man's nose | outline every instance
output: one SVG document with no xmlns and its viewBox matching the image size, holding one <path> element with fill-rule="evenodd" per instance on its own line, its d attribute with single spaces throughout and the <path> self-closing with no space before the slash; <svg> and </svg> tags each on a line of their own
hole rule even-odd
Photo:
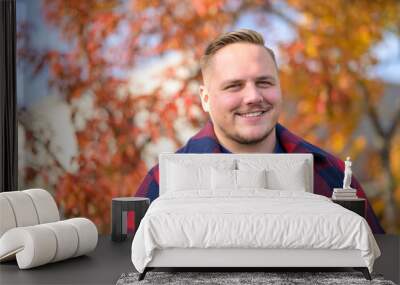
<svg viewBox="0 0 400 285">
<path fill-rule="evenodd" d="M 247 84 L 246 89 L 245 87 L 244 94 L 243 103 L 248 104 L 253 104 L 260 103 L 263 101 L 263 97 L 261 92 L 257 87 L 255 84 Z"/>
</svg>

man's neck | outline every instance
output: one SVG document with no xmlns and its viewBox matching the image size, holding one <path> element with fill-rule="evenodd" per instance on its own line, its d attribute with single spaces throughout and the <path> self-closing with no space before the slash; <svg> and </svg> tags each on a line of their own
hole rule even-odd
<svg viewBox="0 0 400 285">
<path fill-rule="evenodd" d="M 223 147 L 227 149 L 233 153 L 273 153 L 275 148 L 276 142 L 276 128 L 274 128 L 266 138 L 262 141 L 256 144 L 241 144 L 231 140 L 229 140 L 221 136 L 214 130 L 216 136 L 219 142 Z"/>
</svg>

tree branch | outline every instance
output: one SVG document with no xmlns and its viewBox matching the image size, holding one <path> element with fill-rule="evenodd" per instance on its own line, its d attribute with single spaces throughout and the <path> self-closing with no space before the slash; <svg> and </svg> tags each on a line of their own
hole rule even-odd
<svg viewBox="0 0 400 285">
<path fill-rule="evenodd" d="M 394 118 L 393 119 L 392 123 L 389 128 L 387 132 L 387 134 L 389 137 L 390 138 L 394 135 L 397 128 L 398 127 L 400 126 L 400 104 L 399 102 L 398 107 L 395 113 L 396 114 Z"/>
<path fill-rule="evenodd" d="M 387 138 L 387 134 L 383 128 L 382 124 L 380 123 L 378 114 L 376 110 L 371 102 L 371 96 L 369 91 L 365 84 L 362 80 L 358 79 L 357 82 L 362 92 L 361 92 L 365 100 L 365 103 L 367 107 L 367 111 L 370 118 L 374 127 L 379 135 L 383 138 Z"/>
<path fill-rule="evenodd" d="M 52 159 L 57 167 L 63 171 L 65 173 L 69 171 L 59 162 L 59 160 L 55 154 L 55 153 L 52 152 L 50 148 L 50 140 L 47 140 L 45 141 L 37 135 L 36 134 L 34 131 L 30 130 L 31 131 L 34 141 L 38 142 L 43 145 L 44 148 L 48 154 Z M 23 120 L 21 115 L 18 116 L 18 121 L 22 127 L 26 130 L 29 130 L 29 128 L 27 122 Z"/>
</svg>

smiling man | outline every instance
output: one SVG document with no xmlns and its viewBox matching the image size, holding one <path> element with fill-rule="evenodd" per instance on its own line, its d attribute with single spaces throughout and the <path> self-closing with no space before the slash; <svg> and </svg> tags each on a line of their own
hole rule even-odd
<svg viewBox="0 0 400 285">
<path fill-rule="evenodd" d="M 234 153 L 255 152 L 272 153 L 276 143 L 275 127 L 281 110 L 282 100 L 276 65 L 272 51 L 264 47 L 262 38 L 258 34 L 248 31 L 242 31 L 243 35 L 248 36 L 251 42 L 236 42 L 239 38 L 229 34 L 213 43 L 208 47 L 201 61 L 201 65 L 204 82 L 200 89 L 202 103 L 204 110 L 208 111 L 214 126 L 214 132 L 220 144 Z"/>
<path fill-rule="evenodd" d="M 200 88 L 200 94 L 203 110 L 209 113 L 210 119 L 203 128 L 180 149 L 177 153 L 312 153 L 314 157 L 314 193 L 330 197 L 334 188 L 341 188 L 344 175 L 344 162 L 330 154 L 298 137 L 278 123 L 279 116 L 282 108 L 282 98 L 277 66 L 274 54 L 269 48 L 265 47 L 263 37 L 258 33 L 251 30 L 240 30 L 224 34 L 209 44 L 200 62 L 203 79 L 203 84 Z M 157 164 L 150 170 L 137 191 L 136 196 L 149 197 L 152 201 L 159 195 L 159 172 Z M 368 201 L 366 205 L 366 218 L 373 232 L 378 233 L 384 232 Z M 358 182 L 353 176 L 351 187 L 356 188 L 358 197 L 366 198 L 364 191 Z"/>
</svg>

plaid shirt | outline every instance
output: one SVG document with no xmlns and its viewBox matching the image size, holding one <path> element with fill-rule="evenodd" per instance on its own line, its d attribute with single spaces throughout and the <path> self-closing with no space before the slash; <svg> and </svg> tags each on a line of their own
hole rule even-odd
<svg viewBox="0 0 400 285">
<path fill-rule="evenodd" d="M 332 196 L 333 188 L 341 188 L 344 177 L 344 162 L 339 159 L 295 135 L 278 123 L 276 126 L 277 146 L 274 152 L 299 153 L 312 153 L 314 158 L 314 193 L 328 197 Z M 221 153 L 230 152 L 219 144 L 218 140 L 214 132 L 212 122 L 209 120 L 203 128 L 187 142 L 188 143 L 178 150 L 177 153 Z M 159 196 L 159 169 L 157 164 L 147 174 L 135 195 L 139 197 L 148 197 L 152 201 Z M 370 204 L 367 199 L 365 209 L 366 219 L 373 233 L 385 233 L 373 211 Z M 357 189 L 357 196 L 366 199 L 366 196 L 360 184 L 353 176 L 352 178 L 351 187 Z"/>
</svg>

